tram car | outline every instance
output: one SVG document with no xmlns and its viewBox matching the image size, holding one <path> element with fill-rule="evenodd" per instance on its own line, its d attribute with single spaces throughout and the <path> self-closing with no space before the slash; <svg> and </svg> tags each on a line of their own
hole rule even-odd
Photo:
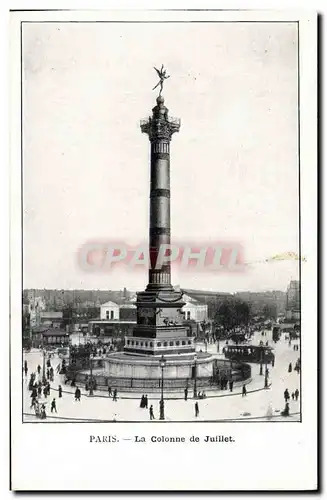
<svg viewBox="0 0 327 500">
<path fill-rule="evenodd" d="M 226 345 L 223 350 L 224 354 L 226 358 L 232 361 L 240 361 L 252 363 L 274 364 L 275 357 L 273 352 L 273 348 L 269 346 L 257 345 L 249 345 L 243 344 L 241 345 Z"/>
</svg>

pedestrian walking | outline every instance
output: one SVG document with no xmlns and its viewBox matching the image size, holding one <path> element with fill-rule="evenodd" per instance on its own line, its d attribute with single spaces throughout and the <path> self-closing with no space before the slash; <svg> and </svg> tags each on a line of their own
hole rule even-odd
<svg viewBox="0 0 327 500">
<path fill-rule="evenodd" d="M 60 384 L 58 388 L 58 394 L 59 392 L 58 397 L 61 398 L 62 398 L 62 387 Z"/>
<path fill-rule="evenodd" d="M 151 420 L 155 419 L 153 411 L 153 405 L 151 405 L 149 411 L 150 420 Z"/>
<path fill-rule="evenodd" d="M 295 400 L 298 401 L 299 395 L 299 391 L 300 390 L 296 389 L 294 394 L 295 396 Z"/>
<path fill-rule="evenodd" d="M 195 417 L 198 417 L 199 413 L 199 407 L 198 402 L 195 402 Z"/>
<path fill-rule="evenodd" d="M 246 385 L 244 384 L 242 388 L 242 397 L 243 397 L 247 395 Z"/>
<path fill-rule="evenodd" d="M 112 391 L 111 387 L 108 386 L 108 396 L 111 397 L 112 393 Z"/>
<path fill-rule="evenodd" d="M 230 392 L 233 392 L 233 382 L 232 378 L 229 382 L 229 386 Z"/>
<path fill-rule="evenodd" d="M 146 396 L 142 395 L 140 403 L 140 408 L 145 408 L 145 397 Z"/>
<path fill-rule="evenodd" d="M 287 388 L 284 392 L 284 397 L 286 404 L 290 398 L 290 395 L 288 390 Z"/>
<path fill-rule="evenodd" d="M 295 396 L 294 392 L 292 392 L 291 395 L 292 400 L 294 400 Z"/>
<path fill-rule="evenodd" d="M 31 404 L 30 408 L 36 407 L 35 406 L 37 402 L 37 401 L 36 397 L 32 397 Z"/>
<path fill-rule="evenodd" d="M 288 370 L 289 373 L 292 372 L 292 363 L 289 363 Z"/>
<path fill-rule="evenodd" d="M 148 409 L 148 395 L 145 395 L 145 408 Z"/>
<path fill-rule="evenodd" d="M 289 416 L 289 403 L 286 402 L 285 407 L 283 411 L 281 413 L 282 416 Z"/>
<path fill-rule="evenodd" d="M 32 393 L 31 394 L 31 398 L 36 398 L 37 396 L 37 388 L 33 387 Z"/>
<path fill-rule="evenodd" d="M 75 401 L 80 401 L 81 393 L 80 389 L 78 388 L 76 388 L 75 393 Z"/>
<path fill-rule="evenodd" d="M 184 400 L 187 401 L 188 397 L 188 390 L 186 387 L 184 390 Z"/>
<path fill-rule="evenodd" d="M 54 410 L 57 414 L 56 404 L 56 401 L 54 397 L 51 403 L 51 414 Z"/>
<path fill-rule="evenodd" d="M 117 389 L 114 389 L 113 396 L 113 401 L 117 401 Z"/>
<path fill-rule="evenodd" d="M 47 415 L 46 414 L 45 407 L 44 403 L 41 407 L 41 413 L 40 418 L 42 419 L 46 419 Z"/>
</svg>

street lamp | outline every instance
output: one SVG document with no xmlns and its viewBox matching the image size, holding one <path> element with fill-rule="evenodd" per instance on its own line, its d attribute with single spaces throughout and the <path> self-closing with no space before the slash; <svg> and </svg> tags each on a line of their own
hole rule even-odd
<svg viewBox="0 0 327 500">
<path fill-rule="evenodd" d="M 196 398 L 197 398 L 197 353 L 195 353 L 194 356 L 194 390 L 193 397 Z"/>
<path fill-rule="evenodd" d="M 161 374 L 161 391 L 160 410 L 160 415 L 159 419 L 161 420 L 165 420 L 164 409 L 164 398 L 163 394 L 164 380 L 164 368 L 166 364 L 166 359 L 165 361 L 163 354 L 160 360 Z"/>
<path fill-rule="evenodd" d="M 47 381 L 46 376 L 46 368 L 45 364 L 46 364 L 45 358 L 46 356 L 46 352 L 44 344 L 44 333 L 46 332 L 44 332 L 40 335 L 42 335 L 42 344 L 43 358 L 42 375 L 42 385 L 46 385 Z M 49 329 L 45 330 L 48 331 Z"/>
<path fill-rule="evenodd" d="M 265 369 L 265 381 L 264 388 L 268 388 L 268 376 L 269 378 L 267 364 L 266 362 Z"/>
<path fill-rule="evenodd" d="M 46 376 L 45 359 L 45 354 L 46 352 L 44 346 L 43 348 L 43 359 L 42 376 L 42 384 L 45 385 L 47 381 L 46 380 Z"/>
<path fill-rule="evenodd" d="M 93 356 L 94 355 L 90 354 L 90 359 L 89 357 L 90 365 L 90 379 L 89 392 L 89 396 L 93 396 L 93 382 L 92 365 L 92 360 Z"/>
</svg>

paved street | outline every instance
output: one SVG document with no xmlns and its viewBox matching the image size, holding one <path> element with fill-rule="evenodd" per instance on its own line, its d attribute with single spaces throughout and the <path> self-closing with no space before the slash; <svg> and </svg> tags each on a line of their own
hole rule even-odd
<svg viewBox="0 0 327 500">
<path fill-rule="evenodd" d="M 252 381 L 247 386 L 248 395 L 244 397 L 240 394 L 242 388 L 235 388 L 234 392 L 226 391 L 217 391 L 207 392 L 208 398 L 198 401 L 199 409 L 199 416 L 195 418 L 193 399 L 184 400 L 180 394 L 181 399 L 175 399 L 179 395 L 165 393 L 165 413 L 166 421 L 200 421 L 241 420 L 268 421 L 267 415 L 268 405 L 272 406 L 273 416 L 270 420 L 278 421 L 300 421 L 300 401 L 289 401 L 290 409 L 290 417 L 281 417 L 280 413 L 285 407 L 283 392 L 287 387 L 290 394 L 300 387 L 300 376 L 293 370 L 289 374 L 288 367 L 290 361 L 294 365 L 301 352 L 293 350 L 294 341 L 290 347 L 283 337 L 277 344 L 272 344 L 271 337 L 271 331 L 267 331 L 267 335 L 263 337 L 257 332 L 250 343 L 258 344 L 260 340 L 269 341 L 269 345 L 273 345 L 275 349 L 275 365 L 273 369 L 269 364 L 270 375 L 269 380 L 270 385 L 269 389 L 264 389 L 264 376 L 259 376 L 259 364 L 252 364 Z M 74 388 L 64 385 L 64 376 L 56 373 L 56 366 L 61 362 L 60 358 L 54 357 L 50 359 L 55 372 L 54 382 L 51 383 L 51 394 L 47 397 L 46 404 L 47 420 L 40 420 L 35 417 L 34 410 L 30 408 L 31 398 L 28 389 L 28 381 L 31 371 L 35 372 L 39 363 L 42 367 L 42 352 L 35 350 L 23 354 L 28 364 L 28 377 L 23 381 L 24 401 L 24 422 L 79 421 L 91 420 L 118 421 L 149 421 L 149 411 L 140 407 L 140 394 L 130 393 L 118 393 L 118 401 L 114 402 L 105 392 L 95 391 L 93 397 L 89 397 L 83 388 L 80 402 L 74 402 Z M 149 395 L 149 406 L 153 404 L 155 419 L 159 418 L 159 395 Z M 58 414 L 51 414 L 50 408 L 51 402 L 55 396 Z M 62 384 L 63 394 L 62 398 L 58 398 L 58 384 Z M 216 352 L 216 345 L 208 345 L 208 352 Z M 204 345 L 199 344 L 198 349 L 204 350 Z M 221 342 L 220 349 L 225 345 Z"/>
</svg>

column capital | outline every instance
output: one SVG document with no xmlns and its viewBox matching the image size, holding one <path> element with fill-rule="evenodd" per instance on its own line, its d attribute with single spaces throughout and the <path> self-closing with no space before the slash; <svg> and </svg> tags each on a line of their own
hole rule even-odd
<svg viewBox="0 0 327 500">
<path fill-rule="evenodd" d="M 168 115 L 168 108 L 164 104 L 164 99 L 161 95 L 157 99 L 157 104 L 152 110 L 152 118 L 150 115 L 148 118 L 141 120 L 140 127 L 142 132 L 148 134 L 150 142 L 154 142 L 162 140 L 170 141 L 173 133 L 180 131 L 181 121 L 179 118 L 173 118 Z"/>
</svg>

